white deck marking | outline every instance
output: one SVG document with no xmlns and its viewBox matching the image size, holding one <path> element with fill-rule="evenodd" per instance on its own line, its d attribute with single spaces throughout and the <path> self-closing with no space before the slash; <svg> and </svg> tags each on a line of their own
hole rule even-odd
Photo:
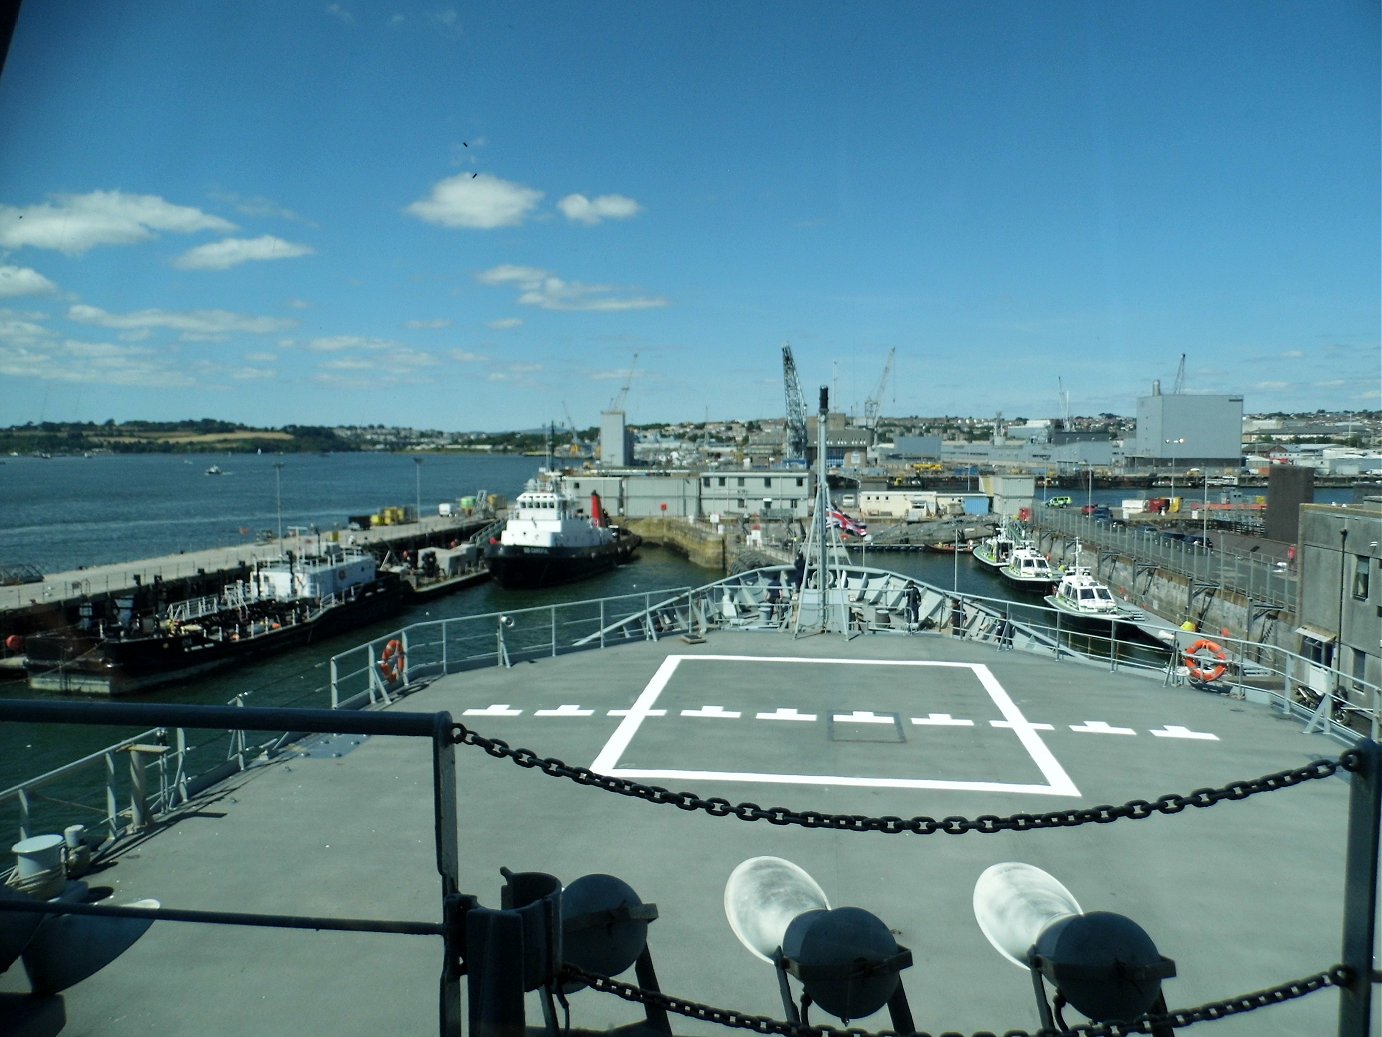
<svg viewBox="0 0 1382 1037">
<path fill-rule="evenodd" d="M 774 720 L 814 722 L 818 719 L 817 715 L 803 713 L 792 707 L 780 707 L 771 713 L 761 712 L 756 714 L 756 719 L 774 721 Z"/>
<path fill-rule="evenodd" d="M 634 711 L 630 709 L 612 709 L 607 711 L 606 715 L 613 717 L 626 717 L 632 714 Z M 662 717 L 667 715 L 667 711 L 658 709 L 647 710 L 644 715 L 648 717 Z"/>
<path fill-rule="evenodd" d="M 1208 740 L 1219 741 L 1218 736 L 1211 733 L 1197 732 L 1182 726 L 1169 724 L 1160 729 L 1154 729 L 1150 731 L 1153 736 L 1163 738 L 1173 738 L 1197 740 Z"/>
<path fill-rule="evenodd" d="M 522 714 L 522 710 L 512 708 L 507 704 L 493 704 L 484 708 L 473 708 L 464 710 L 462 715 L 467 716 L 496 717 L 514 717 Z"/>
<path fill-rule="evenodd" d="M 1134 736 L 1138 733 L 1134 729 L 1122 727 L 1114 727 L 1103 721 L 1087 721 L 1080 725 L 1070 725 L 1070 731 L 1078 733 L 1090 733 Z"/>
<path fill-rule="evenodd" d="M 588 717 L 594 715 L 594 709 L 585 709 L 575 704 L 564 704 L 554 709 L 535 710 L 534 715 L 540 717 Z"/>
<path fill-rule="evenodd" d="M 742 716 L 740 712 L 726 710 L 723 706 L 715 705 L 708 705 L 698 708 L 681 710 L 680 715 L 684 717 L 697 718 L 736 719 Z"/>
<path fill-rule="evenodd" d="M 838 713 L 832 715 L 832 720 L 836 723 L 854 723 L 891 725 L 895 724 L 897 718 L 893 715 L 880 714 L 867 710 L 856 710 L 848 714 Z"/>
<path fill-rule="evenodd" d="M 591 765 L 591 769 L 602 774 L 648 779 L 843 786 L 910 789 L 945 789 L 963 791 L 990 791 L 1038 795 L 1079 796 L 1080 792 L 1036 732 L 1051 729 L 1051 725 L 1030 724 L 986 665 L 920 660 L 807 659 L 787 657 L 750 657 L 727 655 L 670 655 L 665 658 Z M 1044 784 L 901 778 L 695 770 L 618 768 L 618 763 L 645 719 L 654 715 L 653 707 L 682 662 L 712 661 L 820 665 L 948 668 L 967 671 L 976 677 L 1005 719 L 993 724 L 1012 729 L 1048 783 Z"/>
<path fill-rule="evenodd" d="M 915 725 L 934 726 L 962 726 L 973 727 L 975 722 L 971 719 L 958 719 L 947 713 L 931 713 L 926 718 L 918 717 L 911 718 L 911 723 Z"/>
<path fill-rule="evenodd" d="M 1015 729 L 1016 725 L 1011 720 L 992 720 L 988 722 L 992 728 L 999 729 Z M 1054 725 L 1045 723 L 1036 723 L 1026 722 L 1024 725 L 1034 731 L 1054 731 Z"/>
</svg>

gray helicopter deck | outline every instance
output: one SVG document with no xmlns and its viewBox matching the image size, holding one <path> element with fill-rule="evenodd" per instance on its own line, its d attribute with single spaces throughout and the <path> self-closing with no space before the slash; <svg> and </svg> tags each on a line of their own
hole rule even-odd
<svg viewBox="0 0 1382 1037">
<path fill-rule="evenodd" d="M 575 764 L 698 795 L 827 813 L 901 817 L 1036 813 L 1190 792 L 1338 756 L 1341 746 L 1258 704 L 931 634 L 897 637 L 790 636 L 721 632 L 696 645 L 676 638 L 443 677 L 392 707 L 409 711 L 445 711 L 477 733 Z M 1348 781 L 1342 775 L 1173 816 L 1021 832 L 916 835 L 804 829 L 659 806 L 581 785 L 462 746 L 456 749 L 461 889 L 498 908 L 502 868 L 551 873 L 566 883 L 592 871 L 617 875 L 660 910 L 648 942 L 663 992 L 724 1008 L 781 1018 L 774 972 L 740 945 L 724 917 L 723 885 L 737 863 L 760 854 L 785 857 L 810 872 L 835 906 L 860 906 L 881 917 L 916 959 L 902 976 L 917 1029 L 967 1031 L 1038 1027 L 1030 978 L 991 948 L 975 922 L 971 899 L 977 876 L 996 861 L 1028 861 L 1063 881 L 1085 910 L 1113 910 L 1137 920 L 1179 969 L 1163 988 L 1173 1010 L 1251 992 L 1324 970 L 1339 960 Z M 237 778 L 87 879 L 124 902 L 152 896 L 168 907 L 438 921 L 440 888 L 433 862 L 430 753 L 413 739 L 339 737 L 313 743 Z M 264 930 L 161 921 L 106 969 L 42 1004 L 20 995 L 28 988 L 18 964 L 0 978 L 0 1031 L 28 1034 L 436 1033 L 439 938 Z M 1323 991 L 1286 1004 L 1204 1026 L 1213 1037 L 1332 1033 L 1339 995 Z M 639 1008 L 594 991 L 571 995 L 571 1024 L 598 1030 L 638 1020 Z M 673 1016 L 674 1033 L 725 1032 L 712 1024 Z M 890 1026 L 886 1012 L 851 1023 L 875 1030 Z M 530 995 L 529 1026 L 542 1022 Z"/>
</svg>

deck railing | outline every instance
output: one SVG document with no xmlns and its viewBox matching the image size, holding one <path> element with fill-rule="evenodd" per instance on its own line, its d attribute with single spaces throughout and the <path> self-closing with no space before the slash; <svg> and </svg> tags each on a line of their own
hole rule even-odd
<svg viewBox="0 0 1382 1037">
<path fill-rule="evenodd" d="M 1143 674 L 1169 685 L 1188 682 L 1184 654 L 1200 636 L 1162 629 L 1173 644 L 1094 632 L 1060 612 L 1036 604 L 948 592 L 889 571 L 856 566 L 839 568 L 823 597 L 809 577 L 804 595 L 791 592 L 792 567 L 777 566 L 734 575 L 702 587 L 673 589 L 411 624 L 331 658 L 327 683 L 311 694 L 321 705 L 340 710 L 380 707 L 444 675 L 673 636 L 704 636 L 724 632 L 788 635 L 825 628 L 842 637 L 920 634 L 962 637 L 994 648 L 1039 654 L 1072 665 Z M 110 840 L 177 807 L 199 791 L 280 751 L 297 733 L 236 728 L 193 745 L 184 729 L 152 729 L 0 792 L 0 828 L 26 836 L 83 822 Z M 1203 689 L 1263 703 L 1347 744 L 1361 734 L 1379 739 L 1382 689 L 1288 651 L 1256 642 L 1217 638 L 1224 660 L 1223 672 Z M 915 623 L 910 621 L 905 596 L 910 581 L 922 592 Z M 952 601 L 962 600 L 963 622 L 955 628 Z M 246 706 L 244 695 L 229 704 Z M 117 764 L 127 754 L 129 767 Z"/>
</svg>

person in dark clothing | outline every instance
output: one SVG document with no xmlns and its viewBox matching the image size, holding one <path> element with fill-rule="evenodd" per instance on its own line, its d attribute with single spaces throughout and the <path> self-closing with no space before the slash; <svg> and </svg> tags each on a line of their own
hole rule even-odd
<svg viewBox="0 0 1382 1037">
<path fill-rule="evenodd" d="M 965 611 L 961 602 L 957 599 L 952 599 L 951 604 L 951 613 L 950 617 L 953 636 L 960 637 L 964 637 L 964 630 L 967 619 Z"/>
<path fill-rule="evenodd" d="M 914 582 L 908 581 L 904 593 L 904 598 L 908 627 L 914 627 L 919 625 L 921 596 L 919 589 Z"/>
<path fill-rule="evenodd" d="M 794 580 L 795 586 L 798 591 L 802 588 L 804 581 L 806 569 L 806 560 L 803 553 L 798 552 L 794 562 Z"/>
</svg>

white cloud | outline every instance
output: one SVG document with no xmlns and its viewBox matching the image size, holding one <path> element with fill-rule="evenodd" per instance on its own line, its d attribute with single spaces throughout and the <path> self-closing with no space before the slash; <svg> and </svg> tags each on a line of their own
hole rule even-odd
<svg viewBox="0 0 1382 1037">
<path fill-rule="evenodd" d="M 452 359 L 462 363 L 476 363 L 487 362 L 489 358 L 483 355 L 457 349 L 449 352 Z"/>
<path fill-rule="evenodd" d="M 368 338 L 360 336 L 332 336 L 313 339 L 305 343 L 306 349 L 316 352 L 340 352 L 360 350 L 369 351 L 403 348 L 399 343 L 386 339 Z"/>
<path fill-rule="evenodd" d="M 485 326 L 493 330 L 508 330 L 522 326 L 523 320 L 519 318 L 505 318 L 488 322 Z"/>
<path fill-rule="evenodd" d="M 355 20 L 353 13 L 341 5 L 333 2 L 325 6 L 325 12 L 329 15 L 336 18 L 346 24 L 353 24 Z"/>
<path fill-rule="evenodd" d="M 157 232 L 192 233 L 203 231 L 228 232 L 235 229 L 235 224 L 192 207 L 176 205 L 156 196 L 127 194 L 117 191 L 99 191 L 81 195 L 56 195 L 53 202 L 25 207 L 0 205 L 0 247 L 15 249 L 27 246 L 55 250 L 70 255 L 79 255 L 97 246 L 137 244 L 155 237 Z"/>
<path fill-rule="evenodd" d="M 546 271 L 537 268 L 509 265 L 501 265 L 476 275 L 481 283 L 492 285 L 512 285 L 521 289 L 517 303 L 554 311 L 583 311 L 606 312 L 641 309 L 660 308 L 667 305 L 666 299 L 659 297 L 617 295 L 615 286 L 581 284 L 577 282 L 568 282 Z"/>
<path fill-rule="evenodd" d="M 69 307 L 68 317 L 77 322 L 125 331 L 161 328 L 177 331 L 183 339 L 202 340 L 234 334 L 269 334 L 284 331 L 296 326 L 296 320 L 268 317 L 243 315 L 221 310 L 205 310 L 180 313 L 153 309 L 124 314 L 112 314 L 96 307 L 81 304 Z"/>
<path fill-rule="evenodd" d="M 440 318 L 429 320 L 409 320 L 404 322 L 404 327 L 411 330 L 438 330 L 448 328 L 454 323 L 449 319 Z"/>
<path fill-rule="evenodd" d="M 274 379 L 277 374 L 276 370 L 263 368 L 245 367 L 231 370 L 228 376 L 237 381 L 265 381 Z"/>
<path fill-rule="evenodd" d="M 226 269 L 247 262 L 294 258 L 314 254 L 314 250 L 308 246 L 291 243 L 269 234 L 253 239 L 241 239 L 231 238 L 193 248 L 173 261 L 173 265 L 180 269 Z"/>
<path fill-rule="evenodd" d="M 0 298 L 15 297 L 27 295 L 49 294 L 57 290 L 56 285 L 40 274 L 29 268 L 7 265 L 0 265 Z"/>
<path fill-rule="evenodd" d="M 82 341 L 71 339 L 13 340 L 0 333 L 0 376 L 19 377 L 70 384 L 88 384 L 159 389 L 182 389 L 195 385 L 195 379 L 185 365 L 170 358 L 165 350 Z"/>
<path fill-rule="evenodd" d="M 560 200 L 558 207 L 568 219 L 590 225 L 595 225 L 606 219 L 630 219 L 642 211 L 642 207 L 633 199 L 617 194 L 605 195 L 592 199 L 576 192 Z"/>
<path fill-rule="evenodd" d="M 451 228 L 486 229 L 521 225 L 544 196 L 543 192 L 486 174 L 471 175 L 463 173 L 443 180 L 434 185 L 429 198 L 412 203 L 405 211 L 425 221 Z"/>
</svg>

